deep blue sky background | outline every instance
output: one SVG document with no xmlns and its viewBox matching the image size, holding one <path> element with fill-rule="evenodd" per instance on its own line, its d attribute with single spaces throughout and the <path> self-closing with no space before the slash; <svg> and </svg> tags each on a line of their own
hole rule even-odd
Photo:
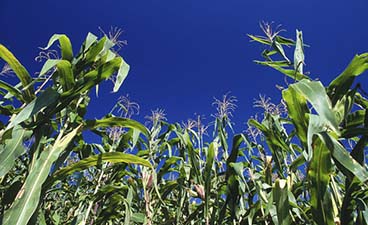
<svg viewBox="0 0 368 225">
<path fill-rule="evenodd" d="M 78 1 L 26 1 L 0 0 L 0 42 L 9 48 L 28 69 L 32 73 L 37 72 L 41 65 L 33 61 L 39 51 L 37 47 L 45 46 L 52 33 L 66 33 L 73 43 L 74 51 L 78 51 L 81 44 L 88 32 L 100 34 L 99 26 L 108 31 L 111 25 L 123 28 L 125 32 L 121 39 L 128 39 L 128 44 L 120 53 L 131 66 L 131 71 L 118 94 L 111 94 L 111 83 L 103 85 L 98 99 L 93 99 L 89 111 L 89 117 L 100 117 L 109 111 L 119 96 L 128 93 L 133 100 L 139 102 L 141 109 L 140 121 L 151 109 L 164 108 L 170 122 L 185 120 L 196 113 L 207 115 L 207 122 L 215 109 L 210 105 L 214 97 L 220 98 L 225 93 L 229 91 L 238 98 L 238 108 L 235 113 L 236 131 L 245 130 L 245 122 L 254 112 L 252 104 L 259 94 L 265 94 L 278 102 L 281 93 L 275 88 L 275 84 L 283 84 L 283 76 L 270 69 L 254 64 L 252 60 L 259 59 L 263 46 L 250 42 L 246 34 L 260 34 L 259 21 L 274 21 L 288 31 L 282 35 L 294 38 L 296 29 L 302 29 L 304 36 L 304 41 L 312 47 L 306 49 L 306 71 L 310 71 L 313 78 L 319 78 L 326 84 L 343 70 L 355 54 L 368 51 L 368 0 L 345 1 L 319 0 L 300 1 L 282 0 L 278 1 L 216 0 L 179 0 L 141 1 L 136 0 Z M 368 91 L 367 78 L 360 78 L 364 88 Z"/>
</svg>

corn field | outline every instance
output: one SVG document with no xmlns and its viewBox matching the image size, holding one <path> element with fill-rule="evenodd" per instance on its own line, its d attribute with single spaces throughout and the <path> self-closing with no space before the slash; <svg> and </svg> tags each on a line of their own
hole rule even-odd
<svg viewBox="0 0 368 225">
<path fill-rule="evenodd" d="M 231 119 L 236 107 L 236 98 L 228 95 L 214 101 L 216 111 L 210 124 L 203 123 L 201 115 L 184 123 L 168 123 L 163 110 L 155 110 L 147 118 L 150 122 L 145 124 L 132 119 L 139 109 L 138 104 L 125 97 L 120 98 L 110 113 L 99 119 L 86 119 L 90 97 L 102 81 L 113 80 L 113 92 L 118 92 L 129 71 L 129 66 L 118 52 L 122 44 L 106 34 L 101 38 L 89 33 L 76 56 L 69 38 L 62 34 L 53 35 L 43 51 L 44 64 L 37 76 L 32 76 L 6 47 L 0 44 L 0 57 L 7 65 L 5 72 L 12 72 L 20 81 L 15 85 L 6 82 L 7 76 L 0 76 L 0 108 L 2 119 L 0 127 L 0 223 L 4 225 L 49 224 L 73 224 L 77 225 L 106 224 L 245 224 L 321 224 L 368 224 L 368 173 L 367 169 L 368 107 L 367 94 L 354 79 L 368 70 L 368 53 L 355 56 L 345 70 L 327 85 L 311 78 L 304 70 L 304 50 L 307 46 L 303 41 L 302 32 L 297 30 L 295 40 L 281 36 L 263 23 L 264 36 L 249 35 L 251 40 L 263 45 L 265 49 L 260 55 L 264 58 L 254 62 L 278 70 L 288 81 L 282 92 L 282 100 L 277 104 L 262 96 L 254 105 L 263 111 L 248 121 L 248 129 L 240 133 L 234 133 Z M 85 135 L 95 134 L 95 143 L 86 142 Z M 291 58 L 284 47 L 291 47 L 294 51 Z M 60 47 L 60 52 L 51 49 L 57 43 Z"/>
</svg>

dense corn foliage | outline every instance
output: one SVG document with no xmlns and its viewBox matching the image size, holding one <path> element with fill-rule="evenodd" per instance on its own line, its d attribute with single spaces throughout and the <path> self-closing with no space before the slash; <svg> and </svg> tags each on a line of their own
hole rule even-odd
<svg viewBox="0 0 368 225">
<path fill-rule="evenodd" d="M 91 90 L 107 79 L 113 79 L 115 92 L 119 90 L 129 70 L 129 66 L 115 50 L 119 43 L 106 36 L 100 39 L 92 34 L 88 35 L 78 54 L 74 57 L 71 43 L 65 35 L 53 35 L 44 51 L 46 52 L 56 42 L 60 44 L 61 58 L 48 57 L 37 77 L 32 77 L 7 48 L 0 44 L 0 56 L 21 82 L 16 85 L 9 84 L 1 76 L 0 84 L 2 99 L 0 103 L 1 115 L 9 119 L 0 124 L 0 213 L 3 225 L 49 224 L 281 224 L 368 224 L 368 178 L 366 149 L 368 138 L 368 102 L 366 94 L 354 80 L 368 68 L 368 53 L 355 56 L 347 68 L 328 85 L 311 79 L 303 70 L 305 46 L 301 31 L 297 31 L 296 40 L 286 38 L 273 31 L 268 24 L 263 24 L 264 36 L 249 35 L 251 39 L 266 46 L 266 50 L 262 54 L 264 60 L 256 63 L 274 68 L 290 78 L 283 90 L 280 104 L 271 103 L 267 98 L 262 97 L 255 105 L 263 108 L 262 114 L 248 121 L 248 130 L 238 134 L 233 133 L 231 117 L 236 106 L 234 97 L 228 96 L 214 102 L 217 110 L 210 128 L 203 123 L 200 116 L 183 124 L 166 122 L 164 111 L 157 110 L 147 117 L 151 123 L 144 125 L 131 118 L 140 107 L 123 96 L 108 115 L 100 119 L 89 120 L 85 118 Z M 100 139 L 92 143 L 86 142 L 84 136 L 93 131 Z M 292 61 L 284 50 L 285 45 L 294 49 Z"/>
</svg>

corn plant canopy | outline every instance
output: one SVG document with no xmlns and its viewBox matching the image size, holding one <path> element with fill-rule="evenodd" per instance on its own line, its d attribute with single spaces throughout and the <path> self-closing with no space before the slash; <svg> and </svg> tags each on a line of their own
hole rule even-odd
<svg viewBox="0 0 368 225">
<path fill-rule="evenodd" d="M 355 80 L 368 69 L 368 53 L 356 55 L 345 70 L 327 85 L 313 79 L 304 70 L 304 50 L 309 46 L 304 43 L 302 31 L 296 30 L 296 40 L 265 32 L 266 36 L 248 35 L 252 40 L 267 47 L 255 63 L 278 70 L 288 81 L 288 86 L 282 90 L 281 104 L 274 104 L 263 98 L 255 103 L 257 107 L 263 107 L 262 116 L 248 119 L 248 131 L 234 134 L 231 119 L 236 99 L 225 95 L 223 99 L 214 101 L 217 109 L 210 133 L 207 125 L 203 123 L 200 116 L 183 124 L 166 122 L 164 111 L 154 110 L 145 125 L 131 118 L 139 109 L 139 105 L 121 97 L 108 115 L 98 119 L 86 119 L 91 90 L 107 79 L 114 79 L 113 93 L 118 91 L 129 72 L 129 66 L 116 50 L 116 42 L 105 35 L 101 38 L 89 33 L 76 55 L 71 42 L 65 34 L 53 34 L 43 51 L 47 51 L 58 43 L 61 54 L 61 59 L 47 59 L 37 77 L 30 76 L 26 69 L 6 47 L 0 44 L 0 58 L 8 64 L 20 81 L 14 86 L 1 77 L 0 84 L 2 99 L 0 103 L 1 114 L 10 118 L 0 124 L 0 220 L 3 225 L 52 224 L 248 224 L 319 224 L 368 224 L 368 177 L 367 160 L 368 124 L 368 102 L 365 92 Z M 86 141 L 86 132 L 94 133 L 98 137 L 91 143 Z M 284 47 L 294 48 L 293 55 L 289 56 Z"/>
</svg>

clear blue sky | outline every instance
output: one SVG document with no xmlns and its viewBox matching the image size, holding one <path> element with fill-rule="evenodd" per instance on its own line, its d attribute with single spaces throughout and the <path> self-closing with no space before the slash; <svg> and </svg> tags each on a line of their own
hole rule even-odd
<svg viewBox="0 0 368 225">
<path fill-rule="evenodd" d="M 306 71 L 310 71 L 313 78 L 319 77 L 325 84 L 342 71 L 355 54 L 368 51 L 368 0 L 343 1 L 321 0 L 298 1 L 282 0 L 278 1 L 216 0 L 180 0 L 140 1 L 136 0 L 76 1 L 28 1 L 0 0 L 0 42 L 9 48 L 32 73 L 37 72 L 41 65 L 33 61 L 39 51 L 37 47 L 44 46 L 53 33 L 65 33 L 70 37 L 75 51 L 79 50 L 80 45 L 89 31 L 100 35 L 99 26 L 107 31 L 111 25 L 123 28 L 125 32 L 121 39 L 128 39 L 128 45 L 120 52 L 131 66 L 131 71 L 118 94 L 110 94 L 111 84 L 103 85 L 98 99 L 93 99 L 90 109 L 89 117 L 100 117 L 109 111 L 119 96 L 127 94 L 141 105 L 141 118 L 155 108 L 164 108 L 170 122 L 186 120 L 195 113 L 207 115 L 208 121 L 215 108 L 210 107 L 214 97 L 219 97 L 229 91 L 238 98 L 238 108 L 235 114 L 236 130 L 240 131 L 244 129 L 246 120 L 254 113 L 251 102 L 261 94 L 269 96 L 275 101 L 279 100 L 280 94 L 274 84 L 283 84 L 283 77 L 272 70 L 254 64 L 251 60 L 260 59 L 261 45 L 250 43 L 245 34 L 260 34 L 259 21 L 274 21 L 288 31 L 282 35 L 294 38 L 296 29 L 302 29 L 305 42 L 311 46 L 306 51 Z M 368 91 L 367 78 L 360 78 L 364 88 Z"/>
</svg>

